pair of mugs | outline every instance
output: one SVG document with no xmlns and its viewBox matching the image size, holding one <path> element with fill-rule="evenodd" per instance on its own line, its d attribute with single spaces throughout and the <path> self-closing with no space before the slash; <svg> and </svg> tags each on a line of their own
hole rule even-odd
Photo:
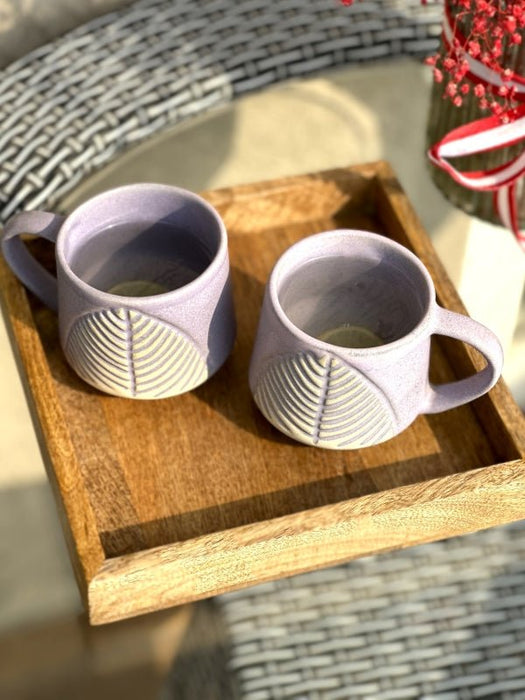
<svg viewBox="0 0 525 700">
<path fill-rule="evenodd" d="M 472 319 L 438 307 L 429 272 L 408 249 L 382 236 L 364 231 L 335 230 L 306 237 L 288 249 L 276 263 L 267 285 L 249 372 L 250 389 L 260 410 L 272 424 L 287 435 L 306 444 L 335 449 L 361 448 L 387 440 L 405 429 L 418 414 L 443 411 L 475 399 L 493 387 L 502 369 L 502 350 L 494 333 Z M 1 246 L 6 260 L 21 281 L 59 315 L 60 341 L 67 361 L 82 379 L 106 393 L 140 399 L 164 398 L 196 388 L 218 370 L 231 352 L 236 337 L 226 231 L 218 212 L 197 195 L 175 187 L 139 183 L 104 192 L 83 204 L 67 217 L 38 211 L 16 214 L 6 225 Z M 428 380 L 431 334 L 445 334 L 473 345 L 488 361 L 483 371 L 462 380 L 434 387 Z M 56 243 L 57 278 L 42 268 L 19 237 L 30 232 Z"/>
</svg>

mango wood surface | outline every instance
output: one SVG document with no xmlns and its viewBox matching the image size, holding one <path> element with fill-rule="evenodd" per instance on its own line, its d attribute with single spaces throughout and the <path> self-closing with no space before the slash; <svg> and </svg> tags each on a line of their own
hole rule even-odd
<svg viewBox="0 0 525 700">
<path fill-rule="evenodd" d="M 69 369 L 59 348 L 56 317 L 22 289 L 2 260 L 0 270 L 4 307 L 70 547 L 77 577 L 92 624 L 104 623 L 365 555 L 466 533 L 525 517 L 525 422 L 502 380 L 488 395 L 464 407 L 441 414 L 420 417 L 403 434 L 381 445 L 356 451 L 321 451 L 293 442 L 274 430 L 257 411 L 248 389 L 247 370 L 265 282 L 276 259 L 292 243 L 305 235 L 337 227 L 362 228 L 383 233 L 412 248 L 428 267 L 435 281 L 440 302 L 452 310 L 465 311 L 397 180 L 386 163 L 374 164 L 203 193 L 221 213 L 228 229 L 238 328 L 235 351 L 218 374 L 196 391 L 171 399 L 143 402 L 107 396 L 87 386 Z M 478 353 L 458 342 L 435 338 L 430 371 L 433 381 L 446 381 L 469 374 L 484 364 Z"/>
</svg>

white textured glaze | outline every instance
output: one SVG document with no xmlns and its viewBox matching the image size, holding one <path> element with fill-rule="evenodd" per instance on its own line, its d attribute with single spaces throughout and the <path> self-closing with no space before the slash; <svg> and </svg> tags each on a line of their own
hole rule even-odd
<svg viewBox="0 0 525 700">
<path fill-rule="evenodd" d="M 255 401 L 266 418 L 276 427 L 291 437 L 304 443 L 332 449 L 347 449 L 363 447 L 381 442 L 393 436 L 396 431 L 391 407 L 381 391 L 357 370 L 330 354 L 318 355 L 313 352 L 301 352 L 296 354 L 277 358 L 261 374 L 254 393 Z"/>
<path fill-rule="evenodd" d="M 81 316 L 72 327 L 65 346 L 65 352 L 69 362 L 80 376 L 91 385 L 103 391 L 126 397 L 147 399 L 164 398 L 182 393 L 204 382 L 208 376 L 206 363 L 191 340 L 174 327 L 142 312 L 127 308 L 116 308 L 102 310 Z"/>
</svg>

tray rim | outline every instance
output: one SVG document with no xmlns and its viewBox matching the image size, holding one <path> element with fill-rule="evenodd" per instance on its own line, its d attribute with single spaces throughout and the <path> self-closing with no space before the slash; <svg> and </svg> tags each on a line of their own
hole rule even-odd
<svg viewBox="0 0 525 700">
<path fill-rule="evenodd" d="M 109 559 L 104 553 L 93 511 L 63 414 L 26 292 L 0 258 L 1 301 L 4 315 L 48 475 L 53 488 L 79 586 L 91 623 L 100 624 L 190 601 L 275 578 L 346 561 L 356 557 L 466 533 L 525 518 L 525 420 L 502 380 L 480 401 L 481 422 L 496 418 L 504 442 L 516 458 L 415 484 L 411 484 L 238 527 Z M 378 202 L 431 272 L 441 304 L 460 313 L 467 313 L 418 218 L 388 162 L 378 162 L 201 192 L 214 205 L 220 207 L 257 196 L 300 188 L 313 178 L 340 180 L 355 172 L 377 189 Z M 421 527 L 429 506 L 443 508 L 447 530 L 437 531 L 434 525 L 427 533 Z M 481 361 L 468 347 L 464 359 L 471 369 L 480 369 Z M 208 573 L 214 561 L 226 580 L 220 583 Z M 342 550 L 326 557 L 326 537 Z M 261 561 L 276 560 L 270 574 Z M 377 546 L 388 532 L 390 545 Z M 392 522 L 393 513 L 411 516 Z M 363 533 L 367 533 L 368 549 L 362 547 Z M 314 550 L 322 535 L 322 551 Z M 127 587 L 124 600 L 121 587 Z M 360 534 L 356 545 L 356 528 Z"/>
<path fill-rule="evenodd" d="M 479 468 L 266 520 L 106 560 L 88 586 L 91 624 L 105 624 L 132 615 L 143 614 L 174 605 L 178 605 L 252 585 L 346 562 L 352 559 L 459 536 L 520 520 L 525 517 L 525 460 L 518 459 Z M 119 595 L 124 584 L 135 599 L 129 610 Z M 446 527 L 441 532 L 435 529 L 435 507 L 440 507 Z M 364 532 L 370 551 L 363 551 L 362 545 Z M 243 565 L 252 564 L 239 574 L 241 551 Z M 390 543 L 386 546 L 376 546 L 387 537 Z M 225 580 L 217 580 L 217 570 Z M 327 559 L 327 547 L 333 554 Z M 315 548 L 321 542 L 322 550 Z"/>
</svg>

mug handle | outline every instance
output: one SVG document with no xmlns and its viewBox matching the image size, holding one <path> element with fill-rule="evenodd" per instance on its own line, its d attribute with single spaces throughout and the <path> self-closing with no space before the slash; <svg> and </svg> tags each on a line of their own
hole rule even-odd
<svg viewBox="0 0 525 700">
<path fill-rule="evenodd" d="M 3 254 L 7 263 L 22 283 L 52 310 L 58 311 L 57 278 L 50 273 L 32 256 L 20 237 L 23 234 L 34 234 L 55 243 L 57 236 L 65 217 L 44 211 L 31 211 L 16 214 L 6 223 L 1 243 Z"/>
<path fill-rule="evenodd" d="M 437 413 L 459 406 L 477 398 L 484 394 L 492 388 L 500 376 L 503 365 L 503 353 L 501 345 L 495 334 L 486 327 L 467 316 L 450 311 L 441 307 L 436 307 L 437 311 L 434 332 L 443 335 L 465 342 L 473 347 L 483 355 L 487 361 L 487 365 L 484 369 L 469 377 L 456 381 L 439 385 L 429 384 L 426 404 L 421 413 Z"/>
</svg>

